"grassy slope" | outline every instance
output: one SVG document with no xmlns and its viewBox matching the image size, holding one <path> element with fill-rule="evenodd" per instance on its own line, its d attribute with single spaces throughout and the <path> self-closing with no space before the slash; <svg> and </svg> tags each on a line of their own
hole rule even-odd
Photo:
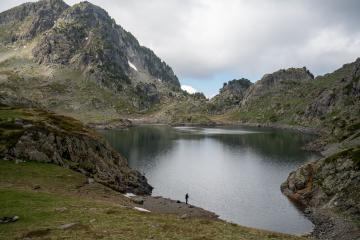
<svg viewBox="0 0 360 240">
<path fill-rule="evenodd" d="M 11 145 L 16 143 L 18 139 L 23 133 L 27 127 L 36 128 L 37 126 L 50 128 L 52 132 L 53 131 L 69 134 L 82 134 L 87 135 L 100 140 L 99 136 L 95 132 L 90 129 L 85 128 L 82 123 L 72 118 L 41 110 L 37 109 L 16 107 L 0 106 L 0 152 L 10 147 Z M 19 121 L 23 121 L 23 124 L 16 124 L 17 119 Z"/>
<path fill-rule="evenodd" d="M 171 215 L 138 212 L 128 207 L 130 204 L 127 198 L 99 184 L 84 184 L 86 178 L 81 174 L 54 165 L 29 162 L 18 164 L 0 160 L 0 212 L 2 216 L 18 215 L 21 219 L 14 223 L 0 225 L 0 239 L 12 239 L 26 236 L 34 238 L 43 237 L 54 239 L 147 239 L 194 239 L 286 239 L 299 240 L 303 238 L 279 234 L 247 228 L 217 220 L 193 219 L 182 219 L 177 216 Z M 73 223 L 76 222 L 80 223 L 75 227 L 65 230 L 57 229 L 63 224 Z M 67 209 L 61 213 L 55 208 L 63 208 Z M 34 190 L 34 186 L 40 186 L 39 189 Z"/>
</svg>

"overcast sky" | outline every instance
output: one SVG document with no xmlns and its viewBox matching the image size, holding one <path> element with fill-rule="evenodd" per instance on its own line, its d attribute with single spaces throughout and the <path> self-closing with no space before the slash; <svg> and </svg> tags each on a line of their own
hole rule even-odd
<svg viewBox="0 0 360 240">
<path fill-rule="evenodd" d="M 253 82 L 261 78 L 263 74 L 273 72 L 281 68 L 298 67 L 306 66 L 316 75 L 333 71 L 345 63 L 354 61 L 360 54 L 360 0 L 253 0 L 249 1 L 241 0 L 138 0 L 134 1 L 122 0 L 90 0 L 90 2 L 102 7 L 121 25 L 136 36 L 140 43 L 154 50 L 156 54 L 169 64 L 178 76 L 182 84 L 188 85 L 210 96 L 216 93 L 224 81 L 243 77 L 248 78 Z M 25 1 L 19 0 L 1 0 L 0 12 Z M 71 5 L 80 1 L 74 0 L 64 0 Z"/>
</svg>

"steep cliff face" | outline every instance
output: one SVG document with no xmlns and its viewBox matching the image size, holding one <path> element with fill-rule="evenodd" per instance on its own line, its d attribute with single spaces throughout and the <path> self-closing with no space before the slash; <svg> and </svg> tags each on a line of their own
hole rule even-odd
<svg viewBox="0 0 360 240">
<path fill-rule="evenodd" d="M 243 78 L 238 80 L 235 79 L 230 81 L 226 83 L 224 83 L 224 85 L 220 90 L 218 95 L 211 99 L 211 104 L 213 104 L 213 111 L 218 112 L 224 112 L 229 109 L 235 107 L 239 107 L 241 102 L 243 99 L 247 91 L 253 84 L 247 79 Z"/>
<path fill-rule="evenodd" d="M 309 207 L 336 209 L 352 216 L 360 220 L 360 170 L 360 147 L 354 147 L 337 153 L 314 162 L 302 166 L 290 174 L 286 182 L 282 184 L 281 188 L 285 195 L 302 204 Z"/>
<path fill-rule="evenodd" d="M 34 3 L 26 3 L 19 6 L 11 9 L 0 14 L 0 41 L 7 42 L 14 42 L 23 39 L 28 40 L 32 39 L 39 34 L 53 27 L 55 22 L 63 11 L 70 7 L 61 0 L 44 0 Z"/>
<path fill-rule="evenodd" d="M 119 153 L 114 150 L 95 133 L 85 127 L 79 122 L 71 118 L 61 116 L 41 110 L 1 105 L 0 110 L 0 157 L 11 160 L 35 161 L 55 164 L 78 171 L 115 190 L 122 192 L 132 192 L 138 194 L 150 194 L 152 190 L 145 177 L 138 172 L 129 168 L 126 161 Z"/>
</svg>

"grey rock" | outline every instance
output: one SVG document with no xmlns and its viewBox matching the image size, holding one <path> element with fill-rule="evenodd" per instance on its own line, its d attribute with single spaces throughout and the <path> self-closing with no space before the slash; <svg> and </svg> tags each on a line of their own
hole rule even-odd
<svg viewBox="0 0 360 240">
<path fill-rule="evenodd" d="M 229 109 L 240 105 L 241 102 L 245 96 L 246 92 L 253 83 L 252 83 L 247 79 L 242 78 L 242 79 L 237 80 L 235 79 L 226 83 L 224 83 L 224 85 L 220 90 L 219 94 L 215 96 L 215 97 L 211 99 L 211 104 L 213 104 L 214 105 L 212 111 L 216 113 L 219 113 L 224 112 Z"/>
<path fill-rule="evenodd" d="M 97 182 L 105 185 L 115 190 L 122 192 L 132 192 L 139 195 L 151 193 L 152 188 L 147 182 L 146 178 L 136 171 L 130 169 L 127 164 L 126 160 L 117 152 L 110 147 L 106 142 L 97 137 L 85 134 L 73 134 L 59 129 L 55 124 L 54 126 L 39 126 L 32 128 L 25 129 L 23 135 L 19 137 L 16 144 L 10 147 L 6 152 L 5 158 L 12 159 L 29 160 L 48 163 L 52 163 L 78 171 L 83 173 Z"/>
<path fill-rule="evenodd" d="M 61 207 L 59 208 L 55 208 L 55 211 L 61 213 L 68 211 L 68 208 L 66 207 Z"/>
<path fill-rule="evenodd" d="M 13 216 L 9 217 L 5 216 L 7 217 L 1 217 L 0 220 L 0 224 L 10 223 L 18 221 L 20 219 L 19 216 Z"/>
<path fill-rule="evenodd" d="M 64 10 L 68 8 L 68 5 L 61 0 L 45 0 L 32 3 L 26 3 L 1 13 L 0 14 L 0 26 L 20 26 L 19 29 L 13 28 L 11 34 L 7 35 L 5 39 L 1 39 L 7 42 L 11 42 L 16 41 L 21 39 L 25 39 L 29 40 L 34 38 L 39 34 L 51 28 L 54 24 L 58 17 L 62 14 Z M 21 28 L 23 22 L 27 22 L 25 27 Z"/>
<path fill-rule="evenodd" d="M 360 219 L 360 193 L 357 188 L 360 184 L 360 174 L 355 174 L 359 172 L 359 166 L 356 162 L 356 152 L 360 150 L 357 148 L 351 148 L 341 152 L 304 165 L 299 168 L 290 174 L 286 181 L 281 186 L 282 192 L 290 198 L 308 207 L 319 209 L 328 209 L 336 211 L 346 215 L 349 214 L 356 219 Z"/>
<path fill-rule="evenodd" d="M 65 230 L 70 229 L 80 224 L 78 223 L 67 223 L 69 224 L 64 224 L 59 226 L 58 229 Z"/>
<path fill-rule="evenodd" d="M 144 198 L 140 197 L 136 196 L 138 197 L 132 197 L 131 200 L 136 204 L 143 205 L 144 203 Z"/>
<path fill-rule="evenodd" d="M 96 181 L 92 178 L 88 178 L 87 181 L 88 184 L 92 184 Z"/>
</svg>

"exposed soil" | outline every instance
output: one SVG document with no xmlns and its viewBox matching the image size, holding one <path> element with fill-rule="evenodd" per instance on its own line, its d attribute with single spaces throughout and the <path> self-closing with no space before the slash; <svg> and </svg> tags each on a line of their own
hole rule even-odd
<svg viewBox="0 0 360 240">
<path fill-rule="evenodd" d="M 321 210 L 317 209 L 312 211 L 308 215 L 308 216 L 315 226 L 311 236 L 316 239 L 323 240 L 360 240 L 360 231 L 358 226 L 352 221 L 345 218 L 341 218 L 332 212 L 327 210 Z"/>
<path fill-rule="evenodd" d="M 218 217 L 216 214 L 198 207 L 182 202 L 169 199 L 158 196 L 145 196 L 143 205 L 138 205 L 138 206 L 146 209 L 152 212 L 159 213 L 170 214 L 174 214 L 178 215 L 183 218 L 187 218 L 192 217 L 198 218 L 217 219 Z"/>
</svg>

